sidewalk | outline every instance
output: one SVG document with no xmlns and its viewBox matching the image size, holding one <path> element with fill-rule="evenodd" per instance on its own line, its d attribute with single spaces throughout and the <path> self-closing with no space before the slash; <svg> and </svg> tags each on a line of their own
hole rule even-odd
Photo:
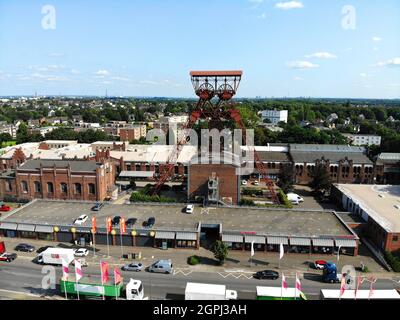
<svg viewBox="0 0 400 320">
<path fill-rule="evenodd" d="M 306 274 L 311 276 L 316 275 L 321 275 L 321 271 L 315 270 L 309 266 L 314 261 L 320 259 L 333 262 L 337 264 L 339 271 L 345 265 L 352 265 L 356 267 L 360 266 L 361 261 L 368 266 L 370 272 L 364 274 L 367 276 L 378 275 L 382 278 L 392 278 L 398 275 L 392 272 L 388 272 L 362 250 L 363 254 L 356 257 L 341 255 L 338 262 L 336 255 L 318 255 L 298 254 L 285 254 L 279 264 L 279 252 L 270 253 L 256 252 L 250 262 L 250 252 L 246 251 L 229 251 L 228 257 L 223 266 L 218 266 L 212 252 L 203 248 L 198 250 L 190 249 L 171 249 L 163 250 L 158 248 L 146 247 L 123 247 L 123 253 L 129 255 L 129 259 L 122 259 L 122 252 L 120 246 L 109 246 L 110 257 L 108 257 L 107 245 L 98 245 L 96 248 L 96 255 L 94 256 L 92 247 L 87 247 L 90 251 L 89 255 L 85 258 L 89 265 L 99 263 L 101 259 L 108 262 L 114 266 L 120 266 L 135 261 L 140 261 L 146 266 L 159 259 L 171 259 L 174 265 L 174 269 L 187 272 L 240 273 L 253 273 L 260 270 L 267 269 L 277 270 L 283 272 L 289 276 L 297 274 L 304 276 Z M 22 242 L 26 242 L 34 245 L 37 249 L 42 246 L 50 245 L 55 246 L 75 248 L 80 247 L 70 244 L 44 241 L 13 238 L 3 238 L 6 244 L 7 251 L 12 251 L 15 245 Z M 201 259 L 201 263 L 194 266 L 187 264 L 187 258 L 192 255 L 198 255 Z M 17 252 L 20 258 L 32 259 L 36 256 L 36 252 L 30 253 Z M 131 260 L 131 254 L 141 252 L 141 259 Z"/>
</svg>

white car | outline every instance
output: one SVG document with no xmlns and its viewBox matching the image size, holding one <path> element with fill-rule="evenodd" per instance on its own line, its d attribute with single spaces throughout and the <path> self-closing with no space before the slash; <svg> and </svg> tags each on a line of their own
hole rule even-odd
<svg viewBox="0 0 400 320">
<path fill-rule="evenodd" d="M 188 204 L 186 207 L 186 213 L 190 214 L 194 212 L 194 205 L 192 204 Z"/>
<path fill-rule="evenodd" d="M 253 183 L 253 185 L 258 186 L 259 185 L 259 181 L 257 180 L 256 179 Z"/>
<path fill-rule="evenodd" d="M 78 257 L 85 257 L 89 254 L 89 250 L 85 248 L 80 248 L 76 250 L 75 249 L 74 255 Z"/>
<path fill-rule="evenodd" d="M 247 181 L 246 180 L 242 180 L 241 183 L 243 185 L 247 185 Z"/>
<path fill-rule="evenodd" d="M 88 216 L 86 215 L 82 215 L 78 217 L 74 222 L 74 224 L 76 224 L 80 225 L 86 222 L 88 218 Z"/>
</svg>

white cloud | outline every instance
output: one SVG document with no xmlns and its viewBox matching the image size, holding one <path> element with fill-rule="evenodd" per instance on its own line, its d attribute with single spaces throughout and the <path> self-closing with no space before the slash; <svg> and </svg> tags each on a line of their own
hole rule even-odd
<svg viewBox="0 0 400 320">
<path fill-rule="evenodd" d="M 394 67 L 400 67 L 400 57 L 397 57 L 386 61 L 378 62 L 376 66 L 383 67 L 383 66 Z"/>
<path fill-rule="evenodd" d="M 105 76 L 110 74 L 109 71 L 105 70 L 99 70 L 95 73 L 98 75 L 100 75 Z"/>
<path fill-rule="evenodd" d="M 110 78 L 113 80 L 122 81 L 130 81 L 132 80 L 126 77 L 116 76 L 115 76 Z"/>
<path fill-rule="evenodd" d="M 336 59 L 337 57 L 337 56 L 331 53 L 327 52 L 317 52 L 304 56 L 307 58 L 312 58 L 329 59 Z"/>
<path fill-rule="evenodd" d="M 280 2 L 275 5 L 275 9 L 276 8 L 284 10 L 288 10 L 293 9 L 302 8 L 304 7 L 302 3 L 303 2 L 295 1 L 290 1 L 288 2 Z"/>
<path fill-rule="evenodd" d="M 319 67 L 319 65 L 311 63 L 312 62 L 306 61 L 292 61 L 286 63 L 287 67 L 294 69 L 306 69 L 315 68 Z"/>
<path fill-rule="evenodd" d="M 378 51 L 380 49 L 377 47 L 373 47 L 374 52 L 375 51 Z"/>
<path fill-rule="evenodd" d="M 373 39 L 372 40 L 375 42 L 379 42 L 383 39 L 382 38 L 375 36 L 371 38 Z"/>
<path fill-rule="evenodd" d="M 70 72 L 72 74 L 80 74 L 80 71 L 75 69 L 71 69 Z"/>
<path fill-rule="evenodd" d="M 366 73 L 360 73 L 360 76 L 363 77 L 368 77 L 368 74 Z"/>
<path fill-rule="evenodd" d="M 138 82 L 141 84 L 145 84 L 158 85 L 159 83 L 155 81 L 147 80 L 142 80 Z"/>
<path fill-rule="evenodd" d="M 62 53 L 50 53 L 49 56 L 54 57 L 62 57 L 65 55 Z"/>
</svg>

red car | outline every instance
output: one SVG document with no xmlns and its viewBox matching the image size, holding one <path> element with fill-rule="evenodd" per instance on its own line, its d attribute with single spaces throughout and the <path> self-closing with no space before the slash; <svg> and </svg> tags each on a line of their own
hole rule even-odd
<svg viewBox="0 0 400 320">
<path fill-rule="evenodd" d="M 314 263 L 314 265 L 315 269 L 320 270 L 322 270 L 326 267 L 324 266 L 328 263 L 324 260 L 316 260 Z"/>
<path fill-rule="evenodd" d="M 0 211 L 7 212 L 11 210 L 10 206 L 6 205 L 3 204 L 0 208 Z"/>
<path fill-rule="evenodd" d="M 4 254 L 0 254 L 0 261 L 3 261 L 10 262 L 16 259 L 17 258 L 17 254 L 13 253 L 2 253 Z"/>
</svg>

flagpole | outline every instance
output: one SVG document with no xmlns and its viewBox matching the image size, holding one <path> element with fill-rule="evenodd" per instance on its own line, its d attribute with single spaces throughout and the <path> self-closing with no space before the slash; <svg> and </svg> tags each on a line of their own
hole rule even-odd
<svg viewBox="0 0 400 320">
<path fill-rule="evenodd" d="M 102 263 L 100 260 L 101 268 L 101 278 L 103 293 L 103 300 L 105 300 L 104 284 L 103 279 L 103 270 Z M 107 236 L 108 238 L 108 235 Z"/>
<path fill-rule="evenodd" d="M 78 285 L 78 281 L 76 276 L 75 274 L 75 279 L 76 285 L 77 297 L 79 301 L 80 299 Z"/>
<path fill-rule="evenodd" d="M 120 226 L 120 236 L 121 250 L 121 257 L 122 259 L 124 254 L 123 251 L 122 236 L 122 231 Z"/>
<path fill-rule="evenodd" d="M 68 300 L 66 286 L 66 279 L 63 279 L 64 285 L 65 295 L 65 299 Z"/>
<path fill-rule="evenodd" d="M 95 233 L 93 232 L 92 236 L 93 234 L 93 256 L 95 257 L 96 256 L 95 243 Z"/>
<path fill-rule="evenodd" d="M 108 258 L 110 256 L 109 249 L 109 238 L 108 240 L 109 236 L 109 233 L 107 229 L 106 239 L 107 237 L 107 244 Z"/>
<path fill-rule="evenodd" d="M 295 285 L 295 299 L 296 301 L 297 293 L 297 274 L 296 272 Z"/>
</svg>

